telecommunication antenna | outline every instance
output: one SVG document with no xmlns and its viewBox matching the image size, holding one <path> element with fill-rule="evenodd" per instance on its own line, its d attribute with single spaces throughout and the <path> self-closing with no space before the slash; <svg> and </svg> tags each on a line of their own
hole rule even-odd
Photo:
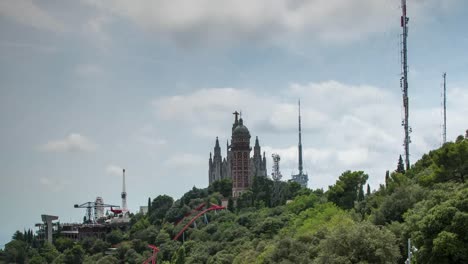
<svg viewBox="0 0 468 264">
<path fill-rule="evenodd" d="M 406 169 L 408 170 L 410 167 L 410 162 L 409 158 L 410 156 L 409 149 L 409 145 L 411 142 L 410 138 L 411 128 L 409 125 L 409 111 L 408 88 L 408 75 L 407 52 L 408 23 L 409 19 L 407 16 L 406 0 L 401 0 L 402 15 L 401 18 L 401 26 L 403 30 L 401 37 L 402 47 L 401 53 L 402 67 L 401 71 L 400 85 L 402 90 L 403 96 L 404 117 L 402 123 L 403 128 L 404 126 L 404 139 L 405 159 Z"/>
<path fill-rule="evenodd" d="M 280 160 L 280 156 L 277 154 L 272 154 L 273 161 L 272 172 L 273 185 L 273 189 L 271 202 L 273 206 L 275 206 L 280 205 L 283 199 L 283 190 L 281 187 L 281 181 L 282 175 L 280 171 L 280 166 L 279 164 Z"/>
<path fill-rule="evenodd" d="M 445 144 L 446 142 L 446 135 L 447 131 L 446 122 L 446 74 L 444 71 L 443 76 L 443 130 L 442 134 L 443 142 L 442 144 Z"/>
<path fill-rule="evenodd" d="M 279 164 L 280 160 L 280 156 L 277 154 L 272 154 L 273 162 L 272 171 L 273 169 L 272 175 L 272 179 L 275 181 L 280 181 L 282 177 L 282 173 L 281 175 Z"/>
</svg>

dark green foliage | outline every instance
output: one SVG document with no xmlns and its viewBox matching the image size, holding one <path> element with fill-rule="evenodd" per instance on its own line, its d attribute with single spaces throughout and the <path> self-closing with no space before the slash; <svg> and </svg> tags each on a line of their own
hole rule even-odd
<svg viewBox="0 0 468 264">
<path fill-rule="evenodd" d="M 74 241 L 68 238 L 64 237 L 60 237 L 54 240 L 55 247 L 61 252 L 64 252 L 66 249 L 70 248 L 74 245 Z"/>
<path fill-rule="evenodd" d="M 398 161 L 397 168 L 395 171 L 395 172 L 403 174 L 405 173 L 405 169 L 402 157 L 400 154 Z"/>
<path fill-rule="evenodd" d="M 293 182 L 281 183 L 282 199 L 274 198 L 275 186 L 270 179 L 256 176 L 252 189 L 243 193 L 237 200 L 228 199 L 228 210 L 212 211 L 195 221 L 185 232 L 185 242 L 172 240 L 174 236 L 199 212 L 188 213 L 203 203 L 208 207 L 211 203 L 220 204 L 223 195 L 231 195 L 227 180 L 214 184 L 206 189 L 193 188 L 174 203 L 172 198 L 164 195 L 156 197 L 150 205 L 148 215 L 138 214 L 132 215 L 129 228 L 123 231 L 114 230 L 105 237 L 108 242 L 91 237 L 78 242 L 59 237 L 54 241 L 62 254 L 51 244 L 38 242 L 31 230 L 19 231 L 14 234 L 14 239 L 6 245 L 4 252 L 0 251 L 0 263 L 6 257 L 12 263 L 141 263 L 152 255 L 148 244 L 157 245 L 161 250 L 158 255 L 158 263 L 233 263 L 237 264 L 272 263 L 403 263 L 408 253 L 406 246 L 409 237 L 418 250 L 413 252 L 414 263 L 468 263 L 468 186 L 465 182 L 467 161 L 466 150 L 468 140 L 462 139 L 455 143 L 448 143 L 438 150 L 431 151 L 404 173 L 387 171 L 384 184 L 372 192 L 368 183 L 366 192 L 365 186 L 368 176 L 361 171 L 353 172 L 346 170 L 326 193 L 321 189 L 313 190 L 302 188 Z M 117 248 L 112 255 L 106 255 L 112 242 Z M 184 215 L 188 215 L 179 225 L 173 224 Z"/>
<path fill-rule="evenodd" d="M 50 242 L 44 242 L 43 246 L 41 247 L 39 251 L 41 256 L 45 259 L 47 263 L 51 263 L 59 254 L 58 250 L 53 246 L 55 245 L 48 243 Z"/>
<path fill-rule="evenodd" d="M 67 264 L 73 264 L 82 263 L 84 259 L 85 253 L 84 249 L 79 245 L 75 245 L 71 248 L 69 248 L 65 250 L 63 254 L 64 256 L 64 263 Z"/>
<path fill-rule="evenodd" d="M 154 199 L 151 205 L 151 213 L 149 216 L 150 222 L 153 224 L 161 224 L 167 212 L 172 206 L 174 202 L 173 198 L 169 196 L 165 195 L 160 195 Z"/>
<path fill-rule="evenodd" d="M 231 196 L 228 200 L 228 202 L 227 209 L 232 212 L 234 212 L 235 208 L 234 207 L 234 202 Z"/>
<path fill-rule="evenodd" d="M 468 238 L 466 234 L 468 234 L 468 189 L 466 185 L 458 186 L 444 184 L 435 186 L 428 199 L 420 202 L 405 217 L 410 234 L 414 244 L 418 249 L 415 255 L 418 263 L 468 263 Z"/>
<path fill-rule="evenodd" d="M 152 198 L 148 197 L 148 202 L 147 206 L 148 210 L 147 208 L 148 212 L 147 210 L 147 215 L 150 215 L 151 213 L 151 199 Z"/>
<path fill-rule="evenodd" d="M 293 199 L 297 196 L 302 194 L 301 191 L 307 188 L 302 188 L 302 186 L 298 183 L 293 181 L 289 181 L 288 184 L 288 199 Z"/>
<path fill-rule="evenodd" d="M 227 198 L 231 196 L 232 196 L 232 180 L 230 179 L 221 179 L 223 180 L 216 181 L 211 184 L 208 188 L 208 193 L 211 194 L 216 192 L 220 193 L 223 197 Z"/>
<path fill-rule="evenodd" d="M 254 177 L 252 185 L 252 192 L 251 197 L 252 201 L 249 205 L 245 204 L 241 204 L 241 208 L 249 207 L 253 206 L 260 207 L 270 207 L 271 205 L 272 194 L 273 188 L 273 181 L 270 179 L 266 177 Z"/>
<path fill-rule="evenodd" d="M 245 208 L 253 207 L 254 205 L 254 195 L 252 191 L 248 190 L 244 192 L 243 192 L 239 198 L 238 197 L 236 203 L 238 211 L 239 210 Z"/>
<path fill-rule="evenodd" d="M 339 178 L 333 186 L 329 186 L 329 189 L 327 193 L 328 200 L 335 203 L 335 204 L 344 209 L 350 209 L 354 207 L 354 202 L 358 200 L 358 192 L 366 182 L 369 176 L 362 171 L 355 171 L 353 172 L 349 171 L 345 171 Z"/>
<path fill-rule="evenodd" d="M 39 255 L 35 255 L 29 260 L 29 264 L 47 264 L 48 262 L 47 263 L 46 259 Z"/>
<path fill-rule="evenodd" d="M 388 183 L 390 179 L 390 174 L 388 170 L 387 169 L 385 176 L 385 185 L 387 188 L 388 184 Z"/>
<path fill-rule="evenodd" d="M 27 243 L 21 240 L 17 240 L 15 239 L 5 245 L 5 253 L 7 261 L 14 263 L 25 263 L 25 262 L 27 258 L 27 253 L 28 247 Z M 13 236 L 18 238 L 23 239 L 23 236 Z M 22 232 L 17 231 L 16 235 Z"/>
<path fill-rule="evenodd" d="M 123 240 L 123 233 L 119 229 L 115 229 L 106 235 L 106 241 L 110 243 L 111 245 L 115 245 L 119 243 Z"/>
<path fill-rule="evenodd" d="M 185 250 L 184 246 L 181 246 L 177 251 L 172 258 L 172 264 L 185 264 Z"/>
<path fill-rule="evenodd" d="M 428 186 L 438 183 L 453 181 L 453 182 L 464 183 L 468 175 L 468 140 L 462 140 L 461 142 L 455 143 L 450 142 L 443 145 L 440 149 L 434 150 L 424 155 L 419 161 L 415 163 L 411 172 L 411 177 L 416 179 L 421 185 Z"/>
<path fill-rule="evenodd" d="M 422 188 L 418 185 L 411 185 L 405 186 L 405 185 L 398 188 L 391 194 L 383 197 L 381 204 L 378 209 L 374 210 L 372 215 L 373 221 L 376 225 L 382 225 L 391 223 L 392 221 L 403 222 L 403 214 L 414 206 L 414 204 L 420 201 L 424 198 L 424 192 Z"/>
<path fill-rule="evenodd" d="M 167 212 L 165 216 L 165 220 L 169 222 L 175 222 L 183 218 L 185 214 L 189 213 L 191 210 L 191 208 L 189 206 L 180 204 L 180 201 L 177 201 Z"/>
<path fill-rule="evenodd" d="M 91 255 L 92 254 L 103 253 L 111 246 L 111 243 L 107 242 L 104 241 L 100 239 L 96 239 L 93 244 L 90 250 Z"/>
<path fill-rule="evenodd" d="M 197 199 L 202 199 L 208 196 L 208 190 L 206 189 L 199 189 L 194 186 L 191 190 L 184 194 L 180 200 L 181 200 L 183 204 L 188 205 L 189 205 L 192 200 Z M 200 204 L 199 202 L 197 205 Z"/>
<path fill-rule="evenodd" d="M 395 263 L 400 258 L 395 236 L 392 233 L 384 228 L 381 229 L 367 222 L 361 222 L 351 225 L 337 225 L 325 238 L 320 241 L 318 248 L 318 256 L 314 263 L 376 263 L 374 264 L 383 263 Z"/>
</svg>

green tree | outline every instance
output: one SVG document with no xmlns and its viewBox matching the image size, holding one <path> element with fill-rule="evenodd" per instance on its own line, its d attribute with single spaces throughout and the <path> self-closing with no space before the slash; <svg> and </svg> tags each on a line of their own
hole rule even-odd
<svg viewBox="0 0 468 264">
<path fill-rule="evenodd" d="M 434 190 L 430 193 L 429 198 L 420 202 L 411 210 L 405 215 L 406 227 L 414 244 L 418 249 L 415 256 L 418 263 L 468 263 L 468 237 L 465 235 L 468 234 L 468 189 L 464 184 L 463 186 L 445 183 L 447 184 L 436 185 Z"/>
<path fill-rule="evenodd" d="M 32 257 L 31 258 L 28 263 L 31 264 L 46 264 L 51 262 L 47 262 L 45 258 L 44 258 L 40 255 L 35 255 Z"/>
<path fill-rule="evenodd" d="M 165 195 L 160 195 L 154 199 L 151 205 L 151 209 L 150 222 L 153 224 L 162 224 L 162 222 L 167 212 L 172 206 L 174 202 L 173 198 L 169 196 Z"/>
<path fill-rule="evenodd" d="M 68 238 L 64 237 L 60 237 L 54 240 L 55 247 L 61 252 L 64 252 L 65 250 L 70 248 L 74 245 L 74 241 Z"/>
<path fill-rule="evenodd" d="M 123 233 L 119 229 L 115 229 L 106 235 L 106 241 L 113 245 L 120 243 L 123 239 Z"/>
<path fill-rule="evenodd" d="M 379 228 L 366 221 L 348 225 L 336 225 L 324 239 L 320 241 L 318 248 L 318 256 L 313 263 L 376 263 L 374 264 L 383 263 L 387 264 L 396 263 L 400 257 L 395 235 L 384 228 Z"/>
<path fill-rule="evenodd" d="M 353 172 L 349 171 L 345 171 L 339 178 L 333 186 L 329 186 L 329 189 L 327 193 L 328 200 L 335 203 L 335 204 L 344 209 L 350 209 L 354 207 L 354 202 L 358 200 L 358 193 L 362 187 L 366 182 L 369 176 L 362 171 L 355 171 Z"/>
<path fill-rule="evenodd" d="M 405 169 L 402 157 L 400 154 L 398 161 L 396 172 L 403 174 L 405 173 Z"/>
<path fill-rule="evenodd" d="M 9 263 L 25 263 L 27 256 L 28 247 L 27 243 L 21 240 L 17 240 L 15 239 L 5 245 L 5 254 L 6 258 Z"/>
<path fill-rule="evenodd" d="M 219 192 L 223 197 L 227 198 L 231 196 L 232 196 L 232 180 L 230 179 L 224 179 L 213 182 L 208 188 L 208 192 L 211 194 L 217 192 Z"/>
<path fill-rule="evenodd" d="M 60 253 L 58 251 L 53 244 L 49 243 L 50 242 L 45 241 L 43 245 L 40 249 L 39 251 L 41 256 L 45 259 L 47 263 L 52 263 L 55 258 L 57 258 Z"/>
<path fill-rule="evenodd" d="M 67 264 L 79 264 L 83 262 L 85 254 L 85 252 L 81 245 L 74 245 L 73 247 L 65 250 L 63 254 L 64 256 L 64 263 Z"/>
<path fill-rule="evenodd" d="M 148 211 L 147 210 L 147 215 L 151 215 L 151 199 L 152 198 L 148 197 L 148 202 L 147 209 Z"/>
<path fill-rule="evenodd" d="M 111 244 L 112 243 L 106 242 L 100 239 L 96 239 L 93 244 L 91 248 L 90 247 L 90 251 L 92 254 L 103 253 L 109 248 L 110 248 Z"/>
<path fill-rule="evenodd" d="M 180 246 L 176 253 L 176 254 L 173 255 L 171 264 L 185 264 L 185 250 L 184 246 Z"/>
<path fill-rule="evenodd" d="M 229 211 L 234 212 L 235 208 L 234 207 L 234 202 L 231 196 L 230 198 L 229 196 L 227 208 Z"/>
<path fill-rule="evenodd" d="M 13 234 L 12 239 L 14 240 L 25 241 L 25 235 L 20 231 L 18 230 Z"/>
</svg>

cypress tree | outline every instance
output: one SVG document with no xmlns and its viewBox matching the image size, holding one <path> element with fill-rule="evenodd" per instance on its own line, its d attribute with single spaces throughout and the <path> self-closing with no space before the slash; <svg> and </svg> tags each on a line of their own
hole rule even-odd
<svg viewBox="0 0 468 264">
<path fill-rule="evenodd" d="M 358 201 L 363 201 L 364 199 L 364 192 L 362 184 L 361 186 L 358 193 Z"/>
<path fill-rule="evenodd" d="M 149 196 L 148 201 L 148 205 L 147 214 L 150 215 L 151 209 L 151 199 Z"/>
<path fill-rule="evenodd" d="M 404 174 L 405 172 L 405 170 L 402 157 L 400 154 L 397 167 L 396 172 Z"/>
<path fill-rule="evenodd" d="M 369 196 L 371 193 L 370 186 L 371 185 L 367 184 L 367 194 L 365 195 Z"/>
<path fill-rule="evenodd" d="M 389 172 L 387 169 L 385 177 L 385 184 L 387 188 L 388 186 L 390 178 L 389 173 Z"/>
<path fill-rule="evenodd" d="M 228 200 L 228 203 L 227 208 L 229 211 L 234 212 L 234 202 L 231 196 Z"/>
</svg>

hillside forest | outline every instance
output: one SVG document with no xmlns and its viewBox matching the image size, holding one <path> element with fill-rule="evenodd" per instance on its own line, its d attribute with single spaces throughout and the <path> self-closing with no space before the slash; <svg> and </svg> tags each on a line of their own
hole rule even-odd
<svg viewBox="0 0 468 264">
<path fill-rule="evenodd" d="M 143 263 L 151 254 L 148 244 L 156 245 L 160 250 L 157 263 L 173 264 L 190 263 L 226 264 L 279 263 L 285 264 L 316 263 L 404 263 L 411 253 L 411 263 L 443 264 L 448 263 L 468 263 L 468 140 L 461 135 L 456 140 L 426 154 L 409 169 L 405 170 L 401 157 L 395 160 L 395 168 L 381 174 L 383 185 L 370 187 L 367 183 L 368 177 L 365 171 L 344 171 L 327 191 L 321 189 L 311 190 L 291 182 L 275 182 L 265 177 L 255 177 L 252 188 L 235 201 L 230 197 L 232 183 L 228 180 L 219 181 L 203 189 L 194 187 L 177 200 L 167 195 L 160 195 L 148 201 L 148 214 L 133 214 L 128 230 L 115 229 L 108 233 L 104 239 L 89 238 L 76 242 L 58 235 L 53 244 L 39 241 L 31 230 L 16 232 L 0 254 L 5 263 L 27 263 L 31 264 L 54 263 Z M 184 216 L 199 213 L 193 210 L 201 205 L 220 204 L 223 199 L 228 201 L 227 209 L 212 211 L 201 217 L 177 240 L 172 239 L 190 219 Z M 408 239 L 412 244 L 408 253 Z"/>
</svg>

